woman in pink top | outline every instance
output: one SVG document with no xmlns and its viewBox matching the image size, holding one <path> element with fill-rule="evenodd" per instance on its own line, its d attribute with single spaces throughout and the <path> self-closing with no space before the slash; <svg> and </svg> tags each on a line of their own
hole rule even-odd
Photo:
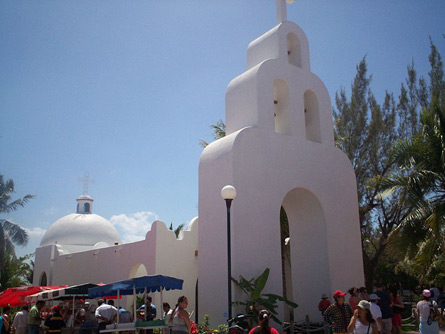
<svg viewBox="0 0 445 334">
<path fill-rule="evenodd" d="M 352 287 L 352 288 L 348 290 L 351 296 L 349 299 L 349 304 L 352 310 L 354 310 L 356 309 L 359 302 L 360 302 L 360 298 L 358 296 L 358 290 L 356 287 Z"/>
</svg>

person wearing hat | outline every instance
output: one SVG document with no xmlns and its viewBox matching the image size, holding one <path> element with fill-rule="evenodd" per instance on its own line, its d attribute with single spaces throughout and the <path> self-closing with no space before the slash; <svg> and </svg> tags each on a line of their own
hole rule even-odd
<svg viewBox="0 0 445 334">
<path fill-rule="evenodd" d="M 370 310 L 371 314 L 375 320 L 376 320 L 378 333 L 380 334 L 382 326 L 382 315 L 381 310 L 378 304 L 379 297 L 375 294 L 371 294 L 369 297 L 371 303 Z"/>
<path fill-rule="evenodd" d="M 382 316 L 382 323 L 381 332 L 384 334 L 392 334 L 392 318 L 391 299 L 389 293 L 385 291 L 383 285 L 380 283 L 375 284 L 376 291 L 374 292 L 379 298 L 379 306 L 381 310 Z"/>
<path fill-rule="evenodd" d="M 357 308 L 356 308 L 348 326 L 348 332 L 356 334 L 378 334 L 378 331 L 376 321 L 374 320 L 370 311 L 371 303 L 367 301 L 363 300 L 358 303 Z"/>
<path fill-rule="evenodd" d="M 323 315 L 325 311 L 331 304 L 331 303 L 327 295 L 323 293 L 321 297 L 322 300 L 319 302 L 318 307 L 318 308 L 322 315 Z"/>
<path fill-rule="evenodd" d="M 441 324 L 441 319 L 437 320 L 431 318 L 432 309 L 438 312 L 437 303 L 434 301 L 430 301 L 431 294 L 430 290 L 426 289 L 422 293 L 423 299 L 417 303 L 416 310 L 416 317 L 420 320 L 419 327 L 420 334 L 439 334 L 439 327 Z"/>
<path fill-rule="evenodd" d="M 340 334 L 347 333 L 347 328 L 349 324 L 350 320 L 352 316 L 352 310 L 349 304 L 345 303 L 345 295 L 347 294 L 340 290 L 336 290 L 333 295 L 335 303 L 330 305 L 326 310 L 323 317 L 326 322 L 331 326 L 334 333 Z"/>
<path fill-rule="evenodd" d="M 60 312 L 60 307 L 58 305 L 51 307 L 51 312 L 47 317 L 44 323 L 44 327 L 45 333 L 50 334 L 60 334 L 65 324 L 62 316 Z"/>
</svg>

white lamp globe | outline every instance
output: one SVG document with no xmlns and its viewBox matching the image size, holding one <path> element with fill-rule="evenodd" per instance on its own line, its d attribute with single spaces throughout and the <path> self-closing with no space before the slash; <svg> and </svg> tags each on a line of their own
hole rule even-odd
<svg viewBox="0 0 445 334">
<path fill-rule="evenodd" d="M 237 193 L 235 187 L 234 187 L 230 185 L 226 185 L 226 186 L 222 188 L 221 193 L 222 198 L 226 200 L 227 199 L 228 199 L 232 200 L 236 198 Z"/>
</svg>

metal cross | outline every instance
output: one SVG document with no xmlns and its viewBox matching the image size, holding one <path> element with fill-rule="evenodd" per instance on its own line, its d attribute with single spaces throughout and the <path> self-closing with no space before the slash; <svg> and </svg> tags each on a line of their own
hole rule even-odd
<svg viewBox="0 0 445 334">
<path fill-rule="evenodd" d="M 79 179 L 80 182 L 83 182 L 83 195 L 87 195 L 88 193 L 88 186 L 90 183 L 94 183 L 94 180 L 89 178 L 89 173 L 87 172 L 85 172 L 84 177 Z"/>
</svg>

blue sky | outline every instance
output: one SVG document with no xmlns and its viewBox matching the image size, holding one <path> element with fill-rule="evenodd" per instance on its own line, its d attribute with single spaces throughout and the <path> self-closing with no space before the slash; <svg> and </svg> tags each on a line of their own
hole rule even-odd
<svg viewBox="0 0 445 334">
<path fill-rule="evenodd" d="M 201 150 L 199 139 L 211 140 L 210 125 L 224 118 L 224 97 L 228 82 L 246 70 L 246 51 L 248 43 L 275 26 L 275 0 L 168 0 L 120 1 L 115 0 L 37 1 L 3 0 L 0 4 L 0 173 L 15 180 L 17 197 L 30 193 L 37 196 L 26 207 L 5 217 L 27 229 L 31 238 L 27 248 L 16 248 L 19 255 L 34 252 L 44 232 L 56 219 L 75 211 L 75 199 L 82 194 L 82 184 L 79 180 L 87 170 L 95 183 L 89 185 L 89 194 L 95 199 L 93 211 L 113 222 L 126 242 L 144 238 L 154 218 L 176 226 L 192 219 L 198 212 L 198 166 Z M 375 1 L 353 0 L 297 0 L 287 7 L 289 20 L 299 24 L 308 37 L 312 72 L 318 75 L 326 85 L 333 101 L 336 91 L 343 87 L 349 90 L 358 63 L 365 54 L 373 77 L 372 88 L 380 101 L 386 89 L 397 94 L 406 76 L 406 68 L 413 60 L 419 73 L 425 76 L 428 72 L 429 36 L 445 56 L 444 24 L 445 0 L 418 1 L 414 0 Z"/>
</svg>

